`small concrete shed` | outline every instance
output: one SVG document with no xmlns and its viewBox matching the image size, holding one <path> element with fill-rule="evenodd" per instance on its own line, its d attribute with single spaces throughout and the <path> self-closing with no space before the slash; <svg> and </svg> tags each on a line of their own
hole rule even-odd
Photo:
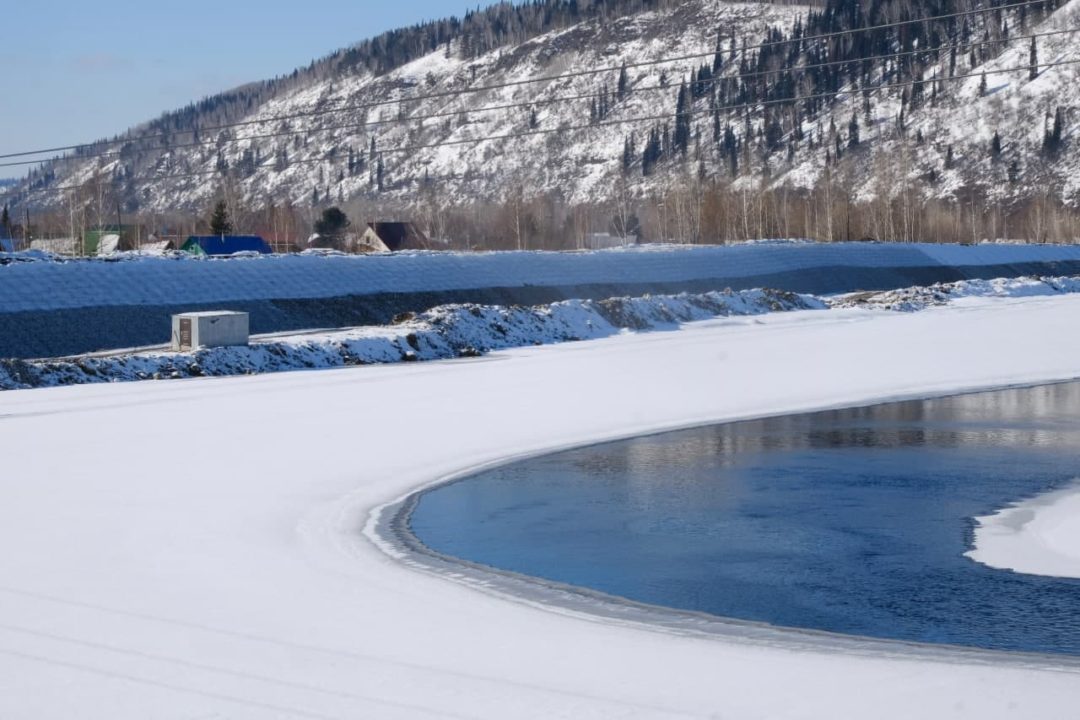
<svg viewBox="0 0 1080 720">
<path fill-rule="evenodd" d="M 208 311 L 187 313 L 174 315 L 172 321 L 172 347 L 174 351 L 185 351 L 201 348 L 235 346 L 246 346 L 249 342 L 249 313 L 226 311 Z"/>
</svg>

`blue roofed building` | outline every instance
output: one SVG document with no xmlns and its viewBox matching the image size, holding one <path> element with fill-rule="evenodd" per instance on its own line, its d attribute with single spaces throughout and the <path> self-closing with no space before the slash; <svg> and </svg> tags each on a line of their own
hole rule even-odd
<svg viewBox="0 0 1080 720">
<path fill-rule="evenodd" d="M 272 250 L 268 243 L 260 236 L 222 235 L 212 236 L 190 236 L 181 248 L 185 252 L 197 255 L 212 256 L 226 256 L 241 253 L 248 253 L 271 254 Z"/>
</svg>

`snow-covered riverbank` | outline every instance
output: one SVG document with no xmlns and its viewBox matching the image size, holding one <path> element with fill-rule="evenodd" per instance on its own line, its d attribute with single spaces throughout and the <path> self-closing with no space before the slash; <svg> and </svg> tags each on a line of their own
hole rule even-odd
<svg viewBox="0 0 1080 720">
<path fill-rule="evenodd" d="M 973 560 L 994 568 L 1010 570 L 1028 574 L 1080 578 L 1080 481 L 1071 487 L 1027 500 L 988 516 L 977 518 L 974 547 L 967 555 Z"/>
<path fill-rule="evenodd" d="M 495 350 L 603 338 L 625 331 L 669 330 L 683 323 L 718 317 L 750 316 L 799 310 L 855 308 L 913 312 L 957 302 L 984 298 L 1043 297 L 1080 292 L 1080 277 L 1038 278 L 1023 277 L 965 281 L 888 291 L 821 297 L 768 289 L 567 301 L 529 307 L 513 306 L 446 305 L 418 314 L 407 314 L 391 325 L 259 337 L 249 347 L 219 347 L 188 352 L 136 351 L 47 360 L 0 360 L 0 390 L 94 383 L 211 376 L 215 377 L 400 362 L 425 361 L 478 356 Z"/>
<path fill-rule="evenodd" d="M 164 383 L 98 385 L 11 392 L 0 397 L 0 548 L 0 672 L 0 718 L 108 717 L 114 720 L 228 718 L 683 718 L 1072 718 L 1080 701 L 1080 674 L 1041 662 L 995 662 L 944 653 L 939 661 L 904 651 L 851 651 L 680 635 L 514 601 L 400 565 L 361 534 L 374 510 L 444 477 L 508 457 L 693 424 L 1080 376 L 1080 335 L 1074 332 L 1080 294 L 1041 298 L 975 300 L 916 313 L 808 311 L 706 321 L 665 333 L 622 334 L 596 341 L 502 351 L 481 359 Z"/>
</svg>

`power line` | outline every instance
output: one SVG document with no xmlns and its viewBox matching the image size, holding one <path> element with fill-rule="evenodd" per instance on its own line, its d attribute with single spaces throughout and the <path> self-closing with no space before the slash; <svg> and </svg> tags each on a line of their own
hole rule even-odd
<svg viewBox="0 0 1080 720">
<path fill-rule="evenodd" d="M 601 98 L 606 93 L 587 93 L 477 108 L 449 111 L 383 120 L 325 126 L 313 129 L 281 131 L 220 140 L 209 140 L 178 144 L 158 149 L 164 152 L 198 147 L 217 146 L 283 137 L 316 135 L 336 130 L 363 129 L 382 126 L 451 118 L 459 116 L 516 109 L 532 109 L 539 106 Z M 984 40 L 956 46 L 942 46 L 936 49 L 915 50 L 864 57 L 853 60 L 836 60 L 800 66 L 757 71 L 728 76 L 717 76 L 701 82 L 710 86 L 729 80 L 737 80 L 786 73 L 797 73 L 819 68 L 942 52 L 946 49 L 966 52 L 972 49 L 1058 35 L 1080 32 L 1079 27 L 993 40 Z M 94 159 L 122 157 L 124 153 L 119 151 L 70 156 L 59 158 L 53 162 L 78 162 Z M 632 93 L 670 90 L 670 85 L 661 84 L 649 86 L 631 88 Z M 0 164 L 0 168 L 34 165 L 45 161 L 41 159 Z M 141 138 L 130 142 L 142 142 L 145 138 Z M 1048 67 L 1050 64 L 1039 64 L 1039 67 Z"/>
<path fill-rule="evenodd" d="M 38 155 L 115 145 L 180 135 L 214 131 L 338 112 L 366 110 L 388 105 L 459 96 L 532 84 L 621 71 L 623 68 L 632 69 L 713 57 L 716 50 L 705 52 L 625 64 L 618 67 L 610 66 L 546 76 L 419 95 L 409 98 L 391 99 L 344 107 L 322 108 L 285 115 L 222 124 L 139 137 L 102 141 L 4 154 L 0 154 L 0 159 Z M 1044 4 L 1044 0 L 1024 0 L 997 7 L 983 8 L 893 22 L 878 25 L 743 46 L 742 51 L 769 48 L 775 48 L 795 43 L 802 43 L 922 23 L 997 12 L 1018 8 Z M 858 62 L 858 58 L 844 62 Z"/>
<path fill-rule="evenodd" d="M 701 115 L 718 111 L 724 113 L 775 105 L 793 105 L 804 101 L 830 98 L 845 94 L 854 97 L 859 93 L 911 87 L 915 84 L 965 80 L 992 74 L 1000 74 L 1030 70 L 1031 65 L 1021 65 L 1006 68 L 992 69 L 973 73 L 879 85 L 871 87 L 841 90 L 788 98 L 783 98 L 726 106 L 718 108 L 692 109 L 681 114 L 667 114 L 602 121 L 585 125 L 567 126 L 440 142 L 387 148 L 378 151 L 379 155 L 391 154 L 412 153 L 445 147 L 478 144 L 486 141 L 515 139 L 639 123 L 667 121 L 680 117 Z M 144 186 L 147 182 L 222 174 L 220 169 L 161 175 L 140 181 Z M 289 166 L 332 163 L 340 159 L 323 157 L 289 161 Z M 40 189 L 53 191 L 76 190 L 86 187 L 106 184 L 88 182 L 80 185 L 50 186 Z M 1074 65 L 1080 64 L 1080 59 L 1039 63 L 1040 68 Z M 266 168 L 272 165 L 268 162 L 256 167 Z"/>
</svg>

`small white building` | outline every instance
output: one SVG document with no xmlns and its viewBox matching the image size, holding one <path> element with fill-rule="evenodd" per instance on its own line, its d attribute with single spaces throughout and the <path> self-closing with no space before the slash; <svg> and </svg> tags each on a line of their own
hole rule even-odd
<svg viewBox="0 0 1080 720">
<path fill-rule="evenodd" d="M 177 314 L 172 317 L 172 349 L 178 352 L 212 347 L 245 346 L 249 344 L 249 314 L 244 312 L 222 311 L 208 311 Z"/>
</svg>

